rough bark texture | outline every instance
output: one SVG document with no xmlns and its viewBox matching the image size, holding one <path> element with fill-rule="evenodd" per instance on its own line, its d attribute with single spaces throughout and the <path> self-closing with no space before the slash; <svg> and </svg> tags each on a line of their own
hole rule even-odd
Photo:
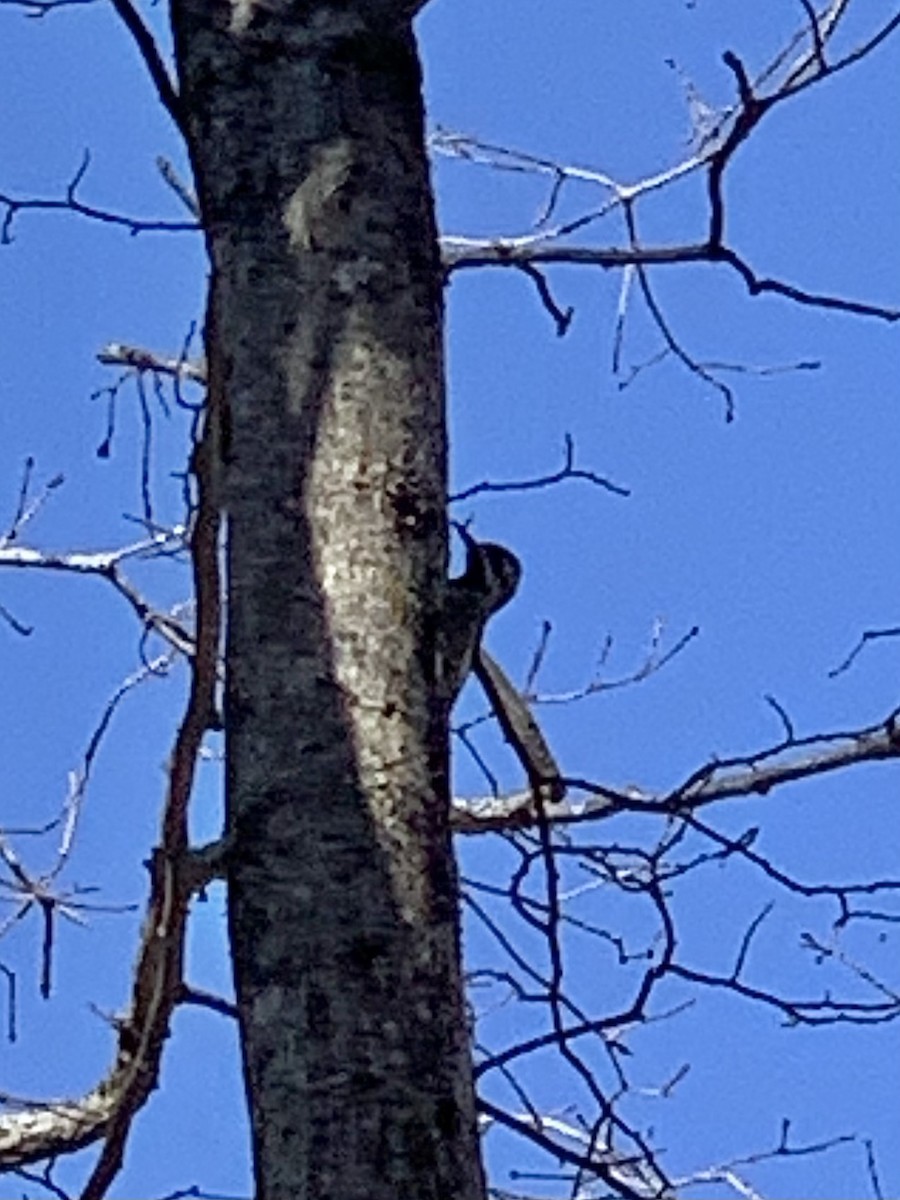
<svg viewBox="0 0 900 1200">
<path fill-rule="evenodd" d="M 483 1194 L 459 964 L 457 894 L 448 830 L 446 714 L 432 701 L 435 628 L 446 561 L 441 282 L 423 132 L 419 67 L 408 17 L 414 3 L 173 0 L 173 19 L 183 107 L 213 270 L 207 331 L 212 428 L 220 427 L 224 506 L 228 516 L 227 810 L 235 847 L 230 868 L 230 924 L 259 1200 L 322 1198 L 475 1200 Z"/>
</svg>

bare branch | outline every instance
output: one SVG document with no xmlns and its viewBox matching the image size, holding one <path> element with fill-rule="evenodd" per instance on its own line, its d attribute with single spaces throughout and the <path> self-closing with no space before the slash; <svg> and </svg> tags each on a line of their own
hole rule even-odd
<svg viewBox="0 0 900 1200">
<path fill-rule="evenodd" d="M 12 226 L 17 213 L 28 211 L 56 211 L 71 212 L 97 222 L 126 229 L 132 235 L 148 232 L 197 232 L 200 228 L 197 222 L 185 222 L 146 220 L 128 217 L 86 204 L 78 197 L 78 190 L 90 163 L 90 152 L 85 150 L 82 162 L 66 190 L 65 199 L 24 199 L 0 192 L 0 205 L 6 208 L 0 228 L 0 245 L 12 242 Z"/>
<path fill-rule="evenodd" d="M 559 767 L 538 725 L 530 711 L 526 700 L 511 683 L 500 665 L 481 646 L 474 661 L 474 671 L 490 700 L 503 732 L 515 751 L 533 789 L 536 796 L 553 804 L 563 799 L 565 791 Z"/>
<path fill-rule="evenodd" d="M 498 169 L 546 175 L 552 179 L 552 196 L 546 214 L 552 213 L 564 182 L 575 181 L 596 185 L 609 195 L 598 208 L 550 229 L 544 219 L 526 236 L 487 239 L 447 237 L 441 241 L 446 272 L 480 266 L 542 267 L 556 262 L 622 269 L 703 262 L 725 264 L 738 273 L 751 295 L 774 294 L 801 305 L 893 322 L 900 320 L 900 309 L 809 291 L 793 284 L 759 274 L 725 239 L 724 175 L 739 148 L 750 136 L 767 112 L 814 83 L 818 83 L 868 56 L 900 27 L 900 13 L 886 21 L 876 33 L 837 61 L 828 63 L 826 50 L 847 8 L 848 0 L 835 0 L 817 15 L 808 0 L 802 0 L 808 26 L 795 35 L 754 81 L 737 54 L 728 50 L 722 58 L 735 77 L 738 101 L 710 123 L 691 156 L 667 170 L 630 185 L 621 184 L 602 171 L 570 166 L 442 130 L 432 139 L 432 150 Z M 701 169 L 706 171 L 709 208 L 707 241 L 649 248 L 638 244 L 633 232 L 633 206 L 637 200 Z M 619 209 L 632 227 L 629 247 L 574 246 L 568 238 Z M 648 307 L 670 350 L 696 374 L 724 393 L 729 414 L 732 410 L 731 392 L 679 346 L 651 293 L 645 273 L 640 276 Z M 562 332 L 571 317 L 552 302 L 547 283 L 540 274 L 541 297 Z M 624 313 L 620 301 L 613 359 L 618 366 Z M 812 47 L 792 57 L 799 44 L 808 41 L 811 30 Z"/>
<path fill-rule="evenodd" d="M 828 672 L 828 678 L 834 678 L 849 669 L 864 648 L 867 643 L 881 639 L 900 637 L 900 627 L 893 627 L 877 630 L 868 630 L 863 632 L 858 641 L 846 658 L 836 667 Z"/>
<path fill-rule="evenodd" d="M 525 480 L 500 482 L 484 480 L 449 496 L 450 503 L 458 503 L 480 494 L 540 490 L 570 479 L 581 479 L 621 496 L 631 495 L 629 489 L 593 472 L 574 465 L 574 443 L 570 434 L 566 434 L 564 444 L 564 464 L 557 471 Z"/>
<path fill-rule="evenodd" d="M 199 221 L 200 215 L 199 204 L 195 196 L 181 179 L 172 163 L 163 156 L 158 156 L 156 162 L 157 166 L 164 181 L 177 196 L 189 213 Z"/>
<path fill-rule="evenodd" d="M 151 33 L 145 25 L 136 9 L 129 0 L 111 0 L 113 7 L 127 29 L 136 45 L 147 69 L 162 104 L 181 132 L 184 132 L 184 120 L 179 97 Z"/>
<path fill-rule="evenodd" d="M 97 353 L 97 361 L 105 365 L 116 365 L 123 366 L 139 373 L 144 372 L 170 376 L 177 380 L 188 380 L 200 384 L 206 384 L 206 369 L 204 360 L 192 362 L 182 355 L 177 358 L 164 357 L 144 348 L 111 341 Z"/>
<path fill-rule="evenodd" d="M 622 812 L 677 815 L 694 813 L 700 807 L 719 801 L 754 795 L 765 795 L 784 784 L 861 764 L 900 758 L 900 714 L 892 713 L 883 723 L 857 730 L 792 738 L 752 755 L 709 761 L 671 792 L 655 793 L 635 785 L 621 790 L 586 779 L 563 775 L 562 783 L 567 789 L 566 799 L 545 807 L 545 818 L 553 824 L 570 824 L 605 819 Z M 480 833 L 494 830 L 532 827 L 537 823 L 532 807 L 533 794 L 531 790 L 467 801 L 455 800 L 452 821 L 455 832 Z"/>
<path fill-rule="evenodd" d="M 182 984 L 179 990 L 177 998 L 178 1003 L 203 1008 L 237 1020 L 238 1012 L 236 1005 L 220 996 L 205 990 Z"/>
<path fill-rule="evenodd" d="M 125 559 L 136 557 L 144 558 L 184 549 L 184 529 L 176 528 L 114 550 L 89 553 L 76 552 L 68 554 L 47 553 L 20 546 L 6 546 L 0 539 L 0 567 L 44 570 L 96 576 L 106 580 L 128 603 L 146 629 L 150 629 L 183 654 L 191 655 L 193 651 L 193 639 L 177 619 L 152 607 L 121 573 L 120 566 Z"/>
<path fill-rule="evenodd" d="M 544 275 L 531 262 L 524 262 L 519 264 L 520 269 L 534 282 L 543 305 L 555 322 L 557 336 L 562 337 L 567 333 L 575 310 L 571 306 L 562 311 L 554 299 L 550 288 Z"/>
<path fill-rule="evenodd" d="M 188 849 L 187 809 L 204 735 L 215 717 L 220 621 L 220 588 L 218 550 L 219 509 L 210 480 L 214 463 L 201 452 L 193 457 L 199 497 L 190 538 L 197 611 L 194 651 L 190 658 L 191 688 L 172 754 L 160 845 L 151 859 L 151 894 L 135 969 L 132 1001 L 128 1017 L 119 1022 L 117 1054 L 106 1077 L 82 1099 L 39 1106 L 0 1117 L 0 1166 L 13 1168 L 102 1140 L 105 1144 L 82 1194 L 82 1200 L 101 1200 L 119 1170 L 132 1119 L 155 1087 L 173 1007 L 181 987 L 185 926 L 190 898 L 198 882 L 197 863 Z M 147 548 L 147 542 L 103 555 L 44 556 L 18 547 L 0 547 L 0 565 L 33 565 L 102 575 L 122 590 L 116 570 L 123 558 Z M 154 626 L 165 636 L 174 632 L 166 621 Z M 122 593 L 136 604 L 134 593 L 127 589 Z"/>
</svg>

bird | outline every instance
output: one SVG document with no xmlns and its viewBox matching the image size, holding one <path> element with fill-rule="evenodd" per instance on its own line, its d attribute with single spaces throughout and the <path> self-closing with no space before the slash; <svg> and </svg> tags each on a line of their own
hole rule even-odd
<svg viewBox="0 0 900 1200">
<path fill-rule="evenodd" d="M 522 574 L 522 563 L 513 552 L 497 543 L 476 541 L 464 526 L 453 523 L 466 545 L 466 566 L 462 575 L 448 580 L 445 591 L 439 642 L 438 688 L 449 709 L 453 705 L 471 670 L 487 620 L 511 600 L 518 588 Z"/>
</svg>

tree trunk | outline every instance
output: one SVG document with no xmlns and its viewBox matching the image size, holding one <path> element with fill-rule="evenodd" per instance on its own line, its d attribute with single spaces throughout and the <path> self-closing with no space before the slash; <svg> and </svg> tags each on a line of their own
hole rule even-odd
<svg viewBox="0 0 900 1200">
<path fill-rule="evenodd" d="M 211 426 L 219 428 L 228 571 L 226 726 L 227 822 L 235 844 L 229 866 L 229 918 L 259 1199 L 478 1200 L 483 1194 L 459 957 L 457 890 L 448 828 L 447 715 L 434 697 L 435 638 L 446 565 L 445 468 L 441 277 L 424 140 L 420 74 L 407 5 L 395 1 L 173 0 L 173 22 L 184 115 L 212 266 L 207 328 Z"/>
</svg>

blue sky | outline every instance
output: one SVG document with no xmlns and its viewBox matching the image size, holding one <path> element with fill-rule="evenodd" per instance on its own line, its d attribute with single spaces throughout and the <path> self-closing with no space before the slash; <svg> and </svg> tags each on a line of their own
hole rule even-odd
<svg viewBox="0 0 900 1200">
<path fill-rule="evenodd" d="M 615 786 L 672 787 L 711 757 L 751 752 L 778 741 L 784 731 L 765 695 L 777 697 L 802 735 L 875 723 L 898 705 L 899 640 L 875 643 L 839 678 L 828 678 L 864 630 L 900 624 L 898 330 L 883 323 L 749 295 L 725 266 L 659 268 L 650 277 L 669 324 L 696 359 L 766 368 L 815 359 L 819 370 L 724 376 L 735 391 L 736 420 L 726 424 L 721 397 L 669 358 L 620 390 L 611 370 L 620 275 L 585 267 L 549 271 L 554 296 L 576 316 L 561 340 L 525 276 L 499 270 L 459 273 L 449 285 L 448 330 L 453 486 L 532 477 L 558 468 L 569 433 L 580 464 L 630 490 L 627 498 L 572 480 L 550 490 L 473 498 L 455 510 L 479 535 L 510 544 L 526 565 L 522 592 L 490 629 L 489 646 L 516 679 L 524 677 L 545 619 L 554 625 L 539 689 L 550 696 L 636 671 L 661 621 L 665 649 L 696 624 L 702 632 L 669 666 L 640 684 L 539 711 L 565 772 Z M 633 181 L 680 161 L 691 132 L 682 75 L 715 107 L 733 101 L 733 79 L 720 60 L 729 48 L 758 70 L 804 19 L 796 0 L 753 5 L 730 0 L 568 0 L 566 5 L 435 0 L 420 22 L 431 125 Z M 98 460 L 106 408 L 90 394 L 115 380 L 94 358 L 113 339 L 176 354 L 202 307 L 205 261 L 196 235 L 129 235 L 64 214 L 24 213 L 0 253 L 0 512 L 12 514 L 25 456 L 36 457 L 36 479 L 67 478 L 29 530 L 28 544 L 55 550 L 114 547 L 136 535 L 122 515 L 138 513 L 139 420 L 133 389 L 122 392 L 112 458 Z M 693 1067 L 669 1099 L 633 1097 L 629 1113 L 665 1147 L 675 1176 L 773 1147 L 785 1117 L 805 1144 L 849 1133 L 874 1140 L 884 1195 L 900 1191 L 898 1028 L 786 1029 L 775 1013 L 708 992 L 687 1012 L 629 1035 L 634 1086 L 656 1089 L 686 1061 Z M 900 308 L 899 36 L 869 59 L 770 113 L 731 167 L 726 190 L 730 240 L 758 271 L 813 289 Z M 184 168 L 184 155 L 112 10 L 98 3 L 34 19 L 0 8 L 0 193 L 58 197 L 90 148 L 85 200 L 132 216 L 182 218 L 153 163 L 163 153 Z M 92 580 L 0 572 L 0 603 L 36 631 L 26 640 L 0 624 L 2 826 L 37 825 L 54 816 L 108 696 L 138 664 L 136 628 L 121 602 Z M 139 915 L 92 915 L 89 929 L 59 928 L 51 1001 L 37 997 L 39 926 L 28 918 L 0 944 L 0 961 L 19 973 L 19 1041 L 1 1046 L 0 1090 L 17 1095 L 77 1094 L 105 1069 L 112 1038 L 99 1016 L 124 1004 Z M 177 1015 L 160 1089 L 137 1122 L 116 1196 L 149 1196 L 196 1184 L 211 1192 L 250 1194 L 234 1031 L 219 1017 L 189 1011 Z M 703 816 L 729 835 L 760 825 L 756 850 L 805 883 L 865 881 L 898 873 L 897 767 L 881 764 L 794 785 L 764 799 L 735 801 Z M 121 706 L 97 761 L 66 883 L 100 886 L 104 903 L 140 902 L 184 676 L 148 683 Z M 673 889 L 684 960 L 701 969 L 729 971 L 749 920 L 774 900 L 748 965 L 752 981 L 795 995 L 817 995 L 826 983 L 869 997 L 849 976 L 818 965 L 799 943 L 805 931 L 828 940 L 834 910 L 820 900 L 797 903 L 745 865 L 704 868 Z M 434 170 L 443 232 L 468 236 L 527 234 L 546 196 L 546 181 L 440 158 Z M 818 1155 L 743 1168 L 744 1176 L 770 1200 L 869 1196 L 861 1141 Z M 572 990 L 592 1014 L 620 1003 L 633 978 L 603 941 L 567 939 Z M 690 179 L 638 209 L 647 242 L 689 242 L 703 234 L 703 188 Z M 190 948 L 192 982 L 227 991 L 223 898 L 215 889 L 193 918 Z M 596 890 L 572 902 L 576 913 L 642 945 L 653 926 L 640 902 Z M 849 931 L 843 948 L 896 988 L 896 927 L 870 924 Z M 497 1186 L 556 1195 L 554 1180 L 510 1180 L 510 1172 L 549 1166 L 493 1132 L 487 1146 Z M 560 1068 L 544 1058 L 521 1073 L 544 1110 L 560 1114 L 585 1100 Z M 175 513 L 182 426 L 155 411 L 159 501 Z M 643 363 L 659 350 L 658 334 L 635 295 L 626 313 L 624 363 Z M 467 877 L 503 881 L 512 852 L 490 839 L 460 847 Z M 537 1015 L 506 1004 L 485 1019 L 484 1037 L 497 1049 L 537 1026 Z M 197 836 L 214 836 L 220 812 L 216 767 L 203 767 L 194 817 Z M 891 4 L 854 0 L 840 46 L 846 50 L 891 14 Z M 624 817 L 586 832 L 593 845 L 646 843 L 653 831 Z M 186 578 L 144 567 L 134 575 L 162 603 L 184 596 Z M 484 931 L 469 921 L 466 938 L 472 967 L 497 960 Z M 463 752 L 458 755 L 458 791 L 474 796 L 486 785 Z M 18 854 L 34 868 L 52 861 L 52 844 L 19 838 Z M 518 777 L 489 735 L 481 743 L 506 783 Z M 597 204 L 585 184 L 562 195 L 569 214 Z M 599 245 L 623 240 L 615 217 L 592 234 Z M 505 915 L 506 928 L 540 961 L 541 948 Z M 0 1178 L 0 1200 L 23 1194 L 22 1182 Z M 474 691 L 461 705 L 461 718 L 482 711 Z M 516 1104 L 493 1080 L 486 1090 L 497 1103 Z M 79 1165 L 67 1164 L 58 1178 L 75 1188 Z M 164 11 L 147 16 L 166 44 Z M 685 1195 L 731 1196 L 722 1184 Z"/>
</svg>

